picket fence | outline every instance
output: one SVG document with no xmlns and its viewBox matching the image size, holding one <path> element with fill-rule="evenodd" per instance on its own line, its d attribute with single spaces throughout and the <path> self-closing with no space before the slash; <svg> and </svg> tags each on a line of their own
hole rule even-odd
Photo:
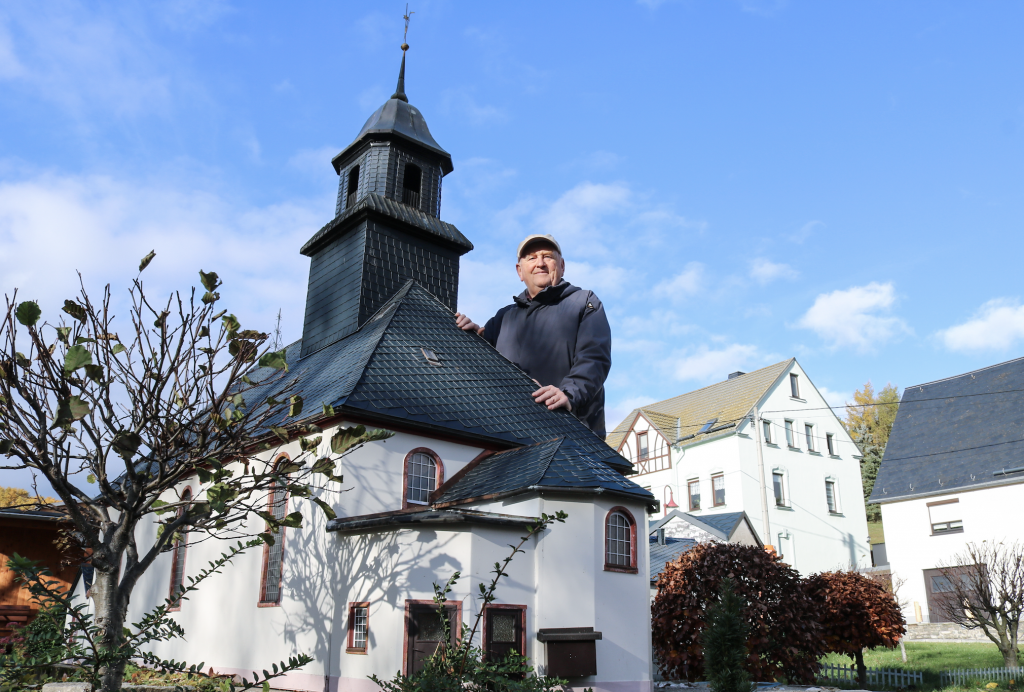
<svg viewBox="0 0 1024 692">
<path fill-rule="evenodd" d="M 942 671 L 940 677 L 942 686 L 965 685 L 969 682 L 994 682 L 998 681 L 1007 682 L 1011 680 L 1020 681 L 1024 673 L 1024 668 L 1020 667 L 1009 668 L 961 669 Z"/>
<path fill-rule="evenodd" d="M 913 685 L 919 686 L 923 684 L 923 671 L 910 671 L 895 669 L 867 668 L 867 685 L 873 689 L 880 687 L 897 688 L 907 688 Z M 821 680 L 838 683 L 858 683 L 856 667 L 833 664 L 821 664 L 818 676 Z"/>
</svg>

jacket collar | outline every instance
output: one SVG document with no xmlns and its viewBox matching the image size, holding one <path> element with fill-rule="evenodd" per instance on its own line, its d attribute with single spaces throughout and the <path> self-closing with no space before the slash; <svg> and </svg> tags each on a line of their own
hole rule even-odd
<svg viewBox="0 0 1024 692">
<path fill-rule="evenodd" d="M 516 305 L 523 308 L 529 307 L 531 303 L 548 304 L 553 304 L 558 302 L 566 295 L 575 291 L 577 288 L 562 278 L 559 284 L 542 289 L 533 299 L 530 298 L 528 292 L 525 290 L 513 299 Z"/>
</svg>

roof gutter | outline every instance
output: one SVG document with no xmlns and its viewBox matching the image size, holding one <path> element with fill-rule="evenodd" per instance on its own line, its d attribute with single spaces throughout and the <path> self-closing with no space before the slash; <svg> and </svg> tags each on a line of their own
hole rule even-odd
<svg viewBox="0 0 1024 692">
<path fill-rule="evenodd" d="M 643 498 L 627 492 L 600 487 L 592 488 L 580 488 L 556 486 L 531 485 L 520 489 L 498 493 L 454 500 L 435 504 L 434 507 L 445 508 L 474 502 L 495 501 L 532 492 L 540 492 L 574 494 L 606 494 L 643 501 Z M 660 501 L 653 497 L 652 500 L 644 502 L 654 513 L 660 509 Z"/>
<path fill-rule="evenodd" d="M 1024 483 L 1024 476 L 1015 477 L 964 486 L 953 487 L 919 493 L 906 494 L 897 496 L 880 498 L 873 496 L 868 500 L 868 504 L 888 504 L 893 502 L 947 495 L 962 492 L 967 492 L 994 487 Z"/>
<path fill-rule="evenodd" d="M 325 529 L 329 532 L 350 533 L 376 528 L 393 527 L 412 524 L 443 525 L 470 524 L 512 527 L 517 528 L 533 524 L 540 520 L 535 517 L 490 513 L 471 513 L 455 510 L 435 510 L 355 520 L 337 519 L 330 521 Z"/>
</svg>

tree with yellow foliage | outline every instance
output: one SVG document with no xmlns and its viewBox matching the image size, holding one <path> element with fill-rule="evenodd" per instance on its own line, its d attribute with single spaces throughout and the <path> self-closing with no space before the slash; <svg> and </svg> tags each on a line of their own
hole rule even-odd
<svg viewBox="0 0 1024 692">
<path fill-rule="evenodd" d="M 33 496 L 25 489 L 10 487 L 4 487 L 0 486 L 0 508 L 34 509 L 41 505 L 54 504 L 58 501 L 51 497 Z"/>
<path fill-rule="evenodd" d="M 867 505 L 867 500 L 871 495 L 877 474 L 896 415 L 899 403 L 899 393 L 897 387 L 890 383 L 876 393 L 870 380 L 863 387 L 854 393 L 854 403 L 848 403 L 846 407 L 846 419 L 843 423 L 862 453 L 861 470 L 862 482 L 868 521 L 881 521 L 881 513 L 878 505 Z"/>
</svg>

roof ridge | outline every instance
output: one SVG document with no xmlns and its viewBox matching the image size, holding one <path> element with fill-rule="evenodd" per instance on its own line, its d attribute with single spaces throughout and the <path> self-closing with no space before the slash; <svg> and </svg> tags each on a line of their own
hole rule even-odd
<svg viewBox="0 0 1024 692">
<path fill-rule="evenodd" d="M 639 407 L 642 410 L 646 410 L 656 405 L 661 404 L 695 394 L 702 391 L 727 384 L 740 378 L 735 378 L 732 380 L 727 380 L 714 383 L 676 396 Z M 749 373 L 744 373 L 743 377 L 747 377 L 795 361 L 795 356 L 788 359 L 771 365 L 765 366 Z M 662 413 L 655 410 L 654 413 Z M 672 415 L 670 414 L 661 414 L 664 415 Z"/>
<path fill-rule="evenodd" d="M 985 367 L 932 381 L 908 386 L 904 388 L 904 392 L 910 389 L 933 385 L 953 380 L 1007 365 L 1021 361 L 1024 361 L 1024 356 L 999 363 L 993 364 Z"/>
</svg>

